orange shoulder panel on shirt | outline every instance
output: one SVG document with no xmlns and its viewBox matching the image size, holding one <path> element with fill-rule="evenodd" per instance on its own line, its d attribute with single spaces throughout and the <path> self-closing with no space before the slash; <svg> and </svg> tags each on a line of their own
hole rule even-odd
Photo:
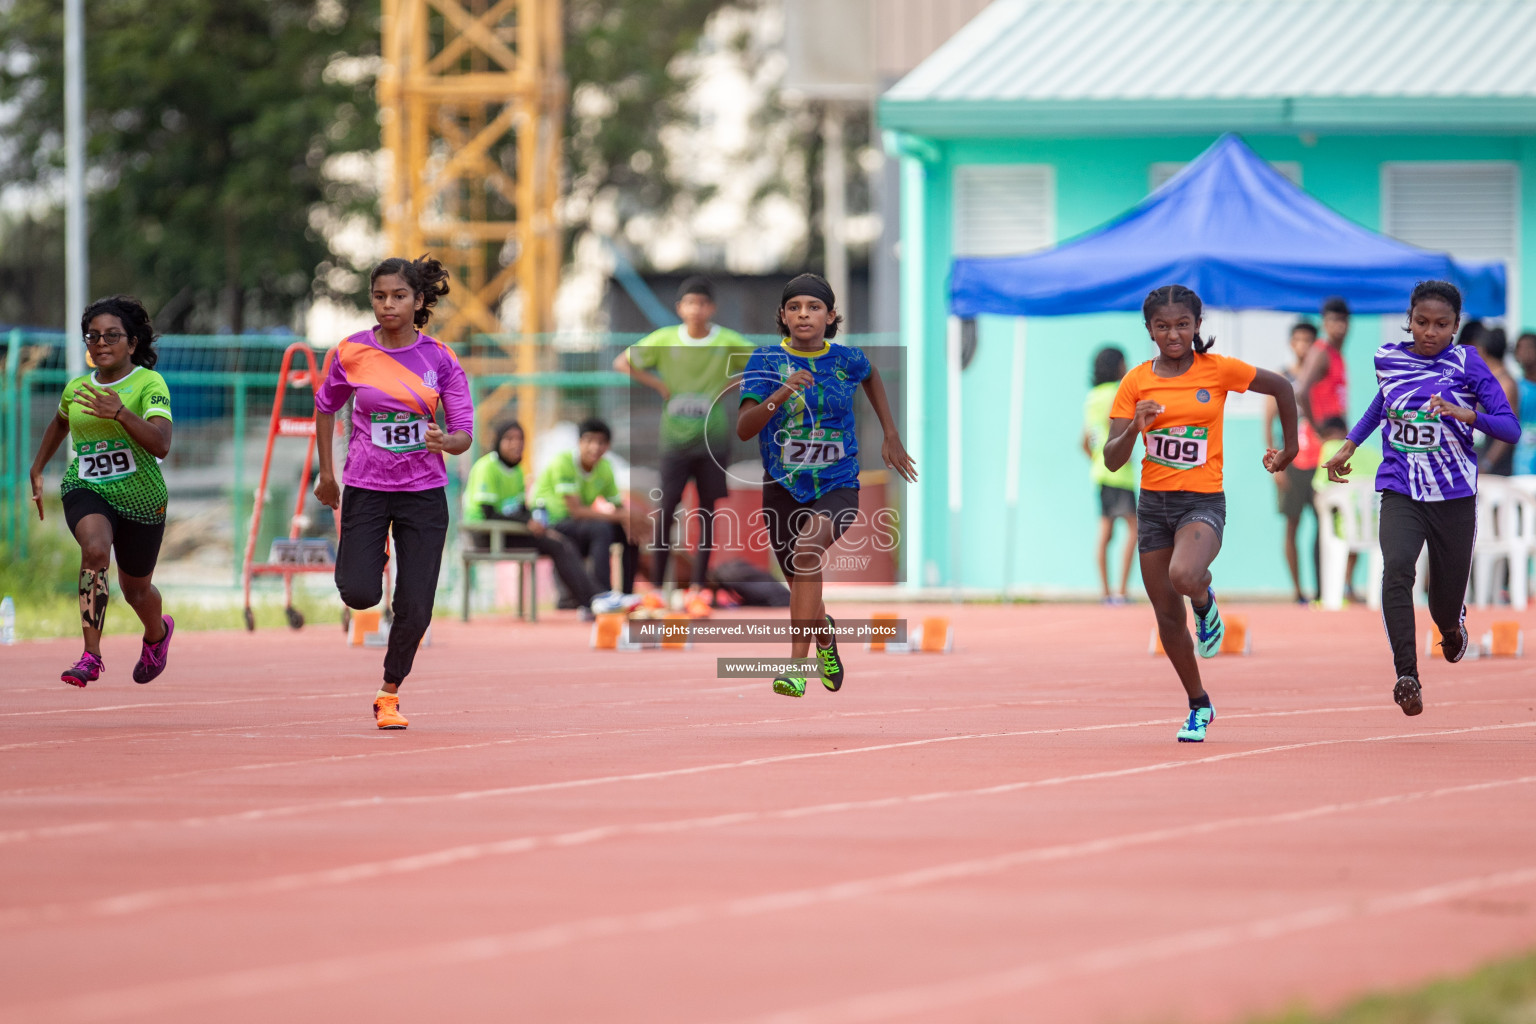
<svg viewBox="0 0 1536 1024">
<path fill-rule="evenodd" d="M 371 386 L 383 392 L 402 405 L 424 415 L 430 415 L 436 408 L 438 397 L 436 390 L 426 386 L 419 375 L 406 367 L 382 350 L 368 344 L 343 342 L 336 356 L 341 362 L 348 381 L 354 388 L 363 385 Z"/>
</svg>

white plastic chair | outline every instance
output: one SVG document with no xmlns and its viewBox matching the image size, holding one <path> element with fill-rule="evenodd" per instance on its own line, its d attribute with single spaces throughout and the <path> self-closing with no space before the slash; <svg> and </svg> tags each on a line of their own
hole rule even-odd
<svg viewBox="0 0 1536 1024">
<path fill-rule="evenodd" d="M 1365 553 L 1368 557 L 1368 581 L 1367 603 L 1370 608 L 1380 609 L 1383 559 L 1378 538 L 1379 516 L 1379 498 L 1371 483 L 1330 484 L 1317 492 L 1314 501 L 1319 531 L 1320 561 L 1319 598 L 1324 609 L 1339 610 L 1343 608 L 1349 557 L 1351 553 Z"/>
<path fill-rule="evenodd" d="M 1522 487 L 1513 485 L 1508 479 L 1482 476 L 1479 481 L 1477 508 L 1477 537 L 1473 550 L 1473 598 L 1478 607 L 1487 608 L 1493 605 L 1497 567 L 1502 563 L 1509 566 L 1509 596 L 1511 609 L 1525 610 L 1529 599 L 1529 569 L 1531 556 L 1536 550 L 1536 499 Z"/>
</svg>

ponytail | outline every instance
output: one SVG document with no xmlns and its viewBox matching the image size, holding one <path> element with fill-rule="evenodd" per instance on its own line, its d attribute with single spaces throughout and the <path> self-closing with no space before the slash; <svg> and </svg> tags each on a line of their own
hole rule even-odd
<svg viewBox="0 0 1536 1024">
<path fill-rule="evenodd" d="M 398 275 L 409 285 L 414 293 L 423 297 L 422 307 L 414 312 L 413 322 L 417 328 L 424 327 L 430 320 L 432 308 L 449 291 L 448 274 L 439 261 L 427 253 L 413 261 L 395 257 L 384 260 L 373 269 L 370 278 L 370 285 L 383 275 Z"/>
</svg>

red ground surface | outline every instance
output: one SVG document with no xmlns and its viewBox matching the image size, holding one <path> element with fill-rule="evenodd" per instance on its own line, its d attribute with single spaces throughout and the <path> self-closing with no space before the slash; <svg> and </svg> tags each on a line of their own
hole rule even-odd
<svg viewBox="0 0 1536 1024">
<path fill-rule="evenodd" d="M 1424 662 L 1427 713 L 1407 720 L 1390 701 L 1392 675 L 1377 615 L 1248 607 L 1256 652 L 1207 665 L 1219 715 L 1204 746 L 1174 743 L 1183 701 L 1167 662 L 1147 656 L 1148 609 L 1048 606 L 962 610 L 953 655 L 899 657 L 850 651 L 847 689 L 788 700 L 755 683 L 715 679 L 714 657 L 753 651 L 702 645 L 689 652 L 592 653 L 575 621 L 440 623 L 403 694 L 409 732 L 375 731 L 369 708 L 382 652 L 345 647 L 338 632 L 177 635 L 168 674 L 145 688 L 128 680 L 137 642 L 109 638 L 106 677 L 81 692 L 54 681 L 79 647 L 65 640 L 0 649 L 0 1016 L 8 1021 L 997 1021 L 1106 1022 L 1227 1021 L 1301 1000 L 1326 1006 L 1373 988 L 1406 985 L 1536 945 L 1536 694 L 1530 661 Z"/>
</svg>

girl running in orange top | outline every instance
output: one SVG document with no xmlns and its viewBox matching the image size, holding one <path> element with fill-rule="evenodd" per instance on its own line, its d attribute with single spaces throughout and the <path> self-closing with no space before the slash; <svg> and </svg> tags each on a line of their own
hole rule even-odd
<svg viewBox="0 0 1536 1024">
<path fill-rule="evenodd" d="M 1271 474 L 1283 471 L 1297 455 L 1297 410 L 1292 386 L 1281 376 L 1232 358 L 1207 354 L 1214 341 L 1200 337 L 1202 302 L 1192 290 L 1177 284 L 1154 290 L 1143 303 L 1144 322 L 1160 354 L 1130 371 L 1122 381 L 1111 409 L 1110 438 L 1104 448 L 1105 467 L 1114 471 L 1131 459 L 1138 433 L 1143 435 L 1145 448 L 1138 514 L 1138 542 L 1142 580 L 1155 611 L 1159 637 L 1187 693 L 1190 712 L 1177 737 L 1180 742 L 1202 742 L 1215 713 L 1201 680 L 1194 652 L 1207 659 L 1219 653 L 1224 630 L 1211 585 L 1210 565 L 1219 552 L 1225 520 L 1222 437 L 1224 402 L 1228 392 L 1254 391 L 1275 397 L 1282 426 L 1283 448 L 1266 450 L 1262 463 Z M 1192 644 L 1186 624 L 1184 598 L 1188 596 L 1196 614 L 1196 641 Z"/>
</svg>

